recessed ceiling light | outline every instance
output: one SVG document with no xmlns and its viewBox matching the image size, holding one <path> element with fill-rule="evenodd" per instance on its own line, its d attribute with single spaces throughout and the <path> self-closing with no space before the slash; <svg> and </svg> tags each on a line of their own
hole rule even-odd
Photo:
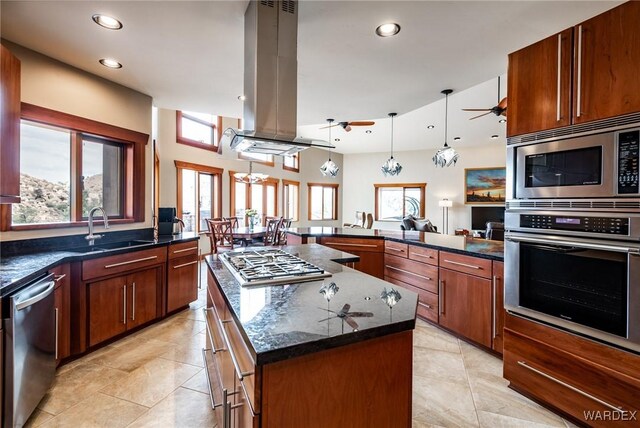
<svg viewBox="0 0 640 428">
<path fill-rule="evenodd" d="M 120 21 L 112 17 L 106 15 L 98 14 L 93 14 L 92 18 L 94 22 L 103 27 L 108 29 L 117 30 L 122 29 L 123 25 Z"/>
<path fill-rule="evenodd" d="M 393 36 L 399 33 L 401 28 L 399 24 L 393 23 L 386 23 L 381 25 L 376 28 L 376 34 L 381 37 L 388 37 Z"/>
<path fill-rule="evenodd" d="M 338 138 L 335 138 L 334 140 L 335 142 L 339 142 L 342 141 Z"/>
<path fill-rule="evenodd" d="M 371 130 L 367 130 L 365 131 L 367 134 L 371 134 L 373 132 Z"/>
<path fill-rule="evenodd" d="M 461 140 L 461 137 L 453 137 L 455 138 L 452 140 L 457 141 Z"/>
<path fill-rule="evenodd" d="M 108 58 L 104 58 L 99 60 L 100 64 L 104 66 L 109 68 L 116 69 L 122 68 L 122 64 L 117 61 L 113 59 Z"/>
<path fill-rule="evenodd" d="M 499 138 L 499 135 L 495 134 L 491 136 L 492 139 L 496 139 Z"/>
<path fill-rule="evenodd" d="M 239 99 L 237 100 L 244 101 L 246 100 L 246 96 L 244 95 L 239 95 L 237 98 Z"/>
<path fill-rule="evenodd" d="M 436 127 L 433 125 L 429 125 L 428 124 L 427 129 L 433 129 Z"/>
<path fill-rule="evenodd" d="M 499 123 L 506 123 L 506 119 L 501 119 L 500 118 Z"/>
</svg>

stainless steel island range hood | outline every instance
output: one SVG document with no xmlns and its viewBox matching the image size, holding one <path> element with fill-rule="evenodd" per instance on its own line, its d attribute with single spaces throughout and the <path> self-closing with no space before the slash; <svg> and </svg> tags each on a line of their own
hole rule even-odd
<svg viewBox="0 0 640 428">
<path fill-rule="evenodd" d="M 309 147 L 334 148 L 330 143 L 297 137 L 297 33 L 298 1 L 284 0 L 251 0 L 245 13 L 244 68 L 244 121 L 242 130 L 229 128 L 224 131 L 220 146 L 228 144 L 235 151 L 287 156 L 292 155 Z"/>
</svg>

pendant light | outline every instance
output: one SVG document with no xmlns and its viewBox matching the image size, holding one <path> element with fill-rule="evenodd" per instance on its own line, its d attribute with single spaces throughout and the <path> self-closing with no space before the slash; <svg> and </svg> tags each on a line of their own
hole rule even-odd
<svg viewBox="0 0 640 428">
<path fill-rule="evenodd" d="M 393 154 L 393 141 L 394 131 L 393 124 L 394 118 L 398 113 L 389 113 L 388 115 L 391 119 L 391 149 L 390 158 L 382 165 L 381 169 L 385 177 L 391 175 L 389 176 L 394 176 L 399 175 L 403 167 L 394 159 Z"/>
<path fill-rule="evenodd" d="M 339 168 L 331 159 L 331 150 L 329 153 L 329 158 L 320 168 L 322 175 L 334 178 L 338 176 Z M 331 129 L 334 119 L 326 119 L 329 124 L 328 131 L 329 129 L 329 143 L 331 143 Z"/>
<path fill-rule="evenodd" d="M 452 147 L 448 146 L 447 140 L 448 124 L 448 96 L 454 91 L 450 89 L 446 89 L 440 92 L 445 95 L 445 140 L 443 148 L 439 149 L 433 157 L 432 159 L 436 166 L 444 167 L 447 166 L 455 165 L 459 157 L 459 155 Z"/>
<path fill-rule="evenodd" d="M 238 172 L 234 173 L 234 177 L 237 182 L 241 182 L 249 184 L 259 183 L 264 181 L 269 177 L 267 174 L 257 173 L 252 173 L 252 162 L 249 162 L 249 173 L 240 173 Z"/>
</svg>

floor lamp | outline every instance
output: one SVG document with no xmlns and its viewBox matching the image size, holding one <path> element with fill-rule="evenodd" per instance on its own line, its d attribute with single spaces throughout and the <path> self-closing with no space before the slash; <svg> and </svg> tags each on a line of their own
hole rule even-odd
<svg viewBox="0 0 640 428">
<path fill-rule="evenodd" d="M 445 199 L 440 200 L 438 203 L 439 207 L 443 208 L 443 227 L 444 231 L 443 232 L 444 234 L 448 234 L 448 211 L 451 206 L 452 208 L 452 201 L 445 198 Z M 446 222 L 445 220 L 446 217 Z"/>
</svg>

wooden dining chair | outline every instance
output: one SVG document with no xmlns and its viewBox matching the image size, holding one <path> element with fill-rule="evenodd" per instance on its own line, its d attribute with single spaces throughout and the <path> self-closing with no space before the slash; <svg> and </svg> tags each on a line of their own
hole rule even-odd
<svg viewBox="0 0 640 428">
<path fill-rule="evenodd" d="M 229 221 L 231 222 L 231 227 L 232 229 L 236 229 L 239 227 L 240 221 L 239 217 L 223 217 L 222 220 Z"/>
<path fill-rule="evenodd" d="M 265 215 L 262 220 L 262 226 L 265 227 L 266 227 L 269 221 L 272 220 L 276 219 L 279 220 L 282 218 L 280 217 L 267 216 Z"/>
<path fill-rule="evenodd" d="M 282 221 L 282 219 L 278 217 L 274 218 L 269 218 L 266 223 L 266 230 L 262 242 L 256 242 L 252 244 L 263 246 L 268 246 L 277 245 L 278 241 L 280 225 Z"/>
<path fill-rule="evenodd" d="M 278 237 L 276 245 L 280 246 L 288 244 L 287 243 L 287 229 L 291 227 L 292 220 L 291 218 L 287 219 L 283 218 L 279 227 Z"/>
<path fill-rule="evenodd" d="M 208 219 L 207 222 L 209 227 L 212 252 L 214 254 L 218 254 L 221 250 L 225 251 L 234 250 L 234 245 L 233 230 L 231 226 L 231 221 L 219 220 L 212 220 Z"/>
</svg>

